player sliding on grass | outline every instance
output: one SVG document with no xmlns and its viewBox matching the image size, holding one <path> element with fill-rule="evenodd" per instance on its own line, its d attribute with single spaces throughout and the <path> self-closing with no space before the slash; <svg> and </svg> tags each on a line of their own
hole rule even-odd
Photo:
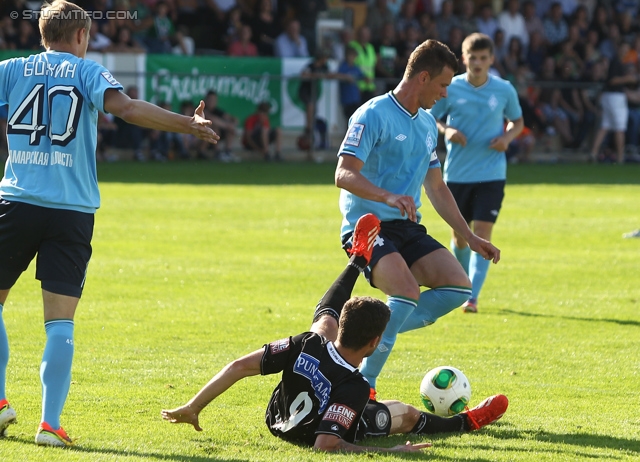
<svg viewBox="0 0 640 462">
<path fill-rule="evenodd" d="M 350 297 L 357 278 L 370 259 L 374 242 L 380 229 L 380 222 L 373 214 L 367 214 L 360 218 L 355 227 L 350 260 L 345 270 L 334 282 L 317 305 L 310 331 L 267 344 L 261 348 L 228 364 L 186 404 L 175 409 L 162 411 L 163 418 L 174 423 L 188 423 L 200 432 L 199 414 L 205 407 L 239 380 L 249 376 L 283 373 L 281 381 L 272 394 L 266 413 L 266 422 L 272 434 L 285 440 L 303 444 L 325 451 L 345 451 L 414 452 L 432 445 L 428 443 L 398 445 L 391 448 L 364 446 L 353 444 L 366 437 L 405 433 L 422 434 L 472 431 L 497 421 L 507 409 L 508 401 L 504 395 L 496 395 L 485 400 L 475 408 L 448 419 L 420 411 L 412 406 L 396 401 L 369 402 L 369 384 L 357 368 L 363 358 L 371 354 L 377 347 L 390 316 L 389 308 L 381 301 L 370 297 Z"/>
<path fill-rule="evenodd" d="M 0 183 L 0 437 L 9 425 L 16 422 L 16 413 L 6 399 L 5 384 L 9 347 L 2 311 L 10 289 L 37 254 L 36 277 L 41 283 L 44 312 L 44 324 L 47 339 L 40 369 L 42 388 L 42 417 L 35 439 L 38 445 L 69 447 L 73 443 L 60 424 L 60 416 L 71 384 L 71 369 L 74 350 L 74 315 L 83 290 L 88 263 L 92 252 L 91 244 L 95 213 L 100 204 L 96 170 L 97 111 L 115 114 L 130 123 L 154 129 L 191 134 L 215 144 L 219 138 L 203 117 L 204 103 L 200 103 L 193 117 L 178 115 L 141 100 L 133 100 L 123 93 L 121 84 L 102 66 L 84 58 L 88 47 L 91 18 L 83 9 L 72 3 L 58 0 L 44 6 L 39 18 L 39 27 L 46 52 L 0 62 L 0 105 L 8 105 L 7 139 L 9 152 L 4 177 Z"/>
</svg>

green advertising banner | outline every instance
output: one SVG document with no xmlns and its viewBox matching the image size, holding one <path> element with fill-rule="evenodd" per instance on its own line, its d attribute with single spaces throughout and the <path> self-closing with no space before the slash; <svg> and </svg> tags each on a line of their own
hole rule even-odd
<svg viewBox="0 0 640 462">
<path fill-rule="evenodd" d="M 168 55 L 147 55 L 146 60 L 146 87 L 145 98 L 152 103 L 171 102 L 173 110 L 178 111 L 181 101 L 190 101 L 196 104 L 203 99 L 208 91 L 213 90 L 218 93 L 218 107 L 238 118 L 240 125 L 248 115 L 253 113 L 260 102 L 267 101 L 271 104 L 270 118 L 273 126 L 280 126 L 281 99 L 281 60 L 273 58 L 257 58 L 199 57 Z"/>
</svg>

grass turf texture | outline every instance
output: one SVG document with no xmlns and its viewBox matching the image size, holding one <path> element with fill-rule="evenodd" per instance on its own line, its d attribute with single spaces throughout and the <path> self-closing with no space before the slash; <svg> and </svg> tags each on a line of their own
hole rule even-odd
<svg viewBox="0 0 640 462">
<path fill-rule="evenodd" d="M 229 361 L 270 341 L 308 329 L 314 305 L 347 261 L 339 246 L 338 190 L 332 185 L 333 166 L 305 164 L 120 164 L 100 165 L 103 206 L 96 216 L 94 250 L 85 291 L 77 313 L 73 383 L 61 422 L 70 435 L 80 438 L 77 448 L 68 450 L 35 447 L 33 439 L 40 416 L 39 364 L 45 339 L 39 288 L 33 266 L 22 276 L 6 303 L 4 314 L 11 345 L 7 392 L 20 420 L 0 442 L 2 461 L 168 460 L 172 461 L 343 460 L 368 456 L 317 454 L 271 437 L 263 422 L 264 410 L 277 376 L 249 378 L 237 384 L 200 414 L 203 432 L 160 420 L 160 410 L 181 405 Z M 502 262 L 492 266 L 475 316 L 456 310 L 430 327 L 402 335 L 378 383 L 382 399 L 399 399 L 420 407 L 419 384 L 427 369 L 450 364 L 464 371 L 473 386 L 472 405 L 499 391 L 510 397 L 510 408 L 500 423 L 472 434 L 398 437 L 370 440 L 368 444 L 391 447 L 406 440 L 434 442 L 424 455 L 375 455 L 386 460 L 405 459 L 507 461 L 639 460 L 640 456 L 640 418 L 636 409 L 640 382 L 640 333 L 638 269 L 640 239 L 622 239 L 620 234 L 639 227 L 640 169 L 634 166 L 511 166 L 506 198 L 493 240 L 502 250 Z M 428 205 L 423 206 L 424 222 L 435 237 L 449 245 L 448 229 Z M 382 296 L 360 279 L 354 294 Z"/>
</svg>

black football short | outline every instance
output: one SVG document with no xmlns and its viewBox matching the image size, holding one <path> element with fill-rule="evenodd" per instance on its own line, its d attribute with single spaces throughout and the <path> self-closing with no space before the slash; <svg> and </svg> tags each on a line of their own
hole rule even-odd
<svg viewBox="0 0 640 462">
<path fill-rule="evenodd" d="M 366 406 L 357 428 L 356 437 L 356 441 L 360 441 L 366 438 L 371 437 L 388 436 L 391 428 L 391 416 L 388 407 L 381 403 L 374 401 L 370 401 Z"/>
<path fill-rule="evenodd" d="M 381 229 L 373 247 L 372 257 L 368 267 L 365 268 L 364 275 L 372 286 L 371 279 L 371 270 L 383 256 L 393 253 L 400 253 L 409 268 L 419 259 L 435 251 L 445 247 L 427 233 L 426 229 L 423 225 L 407 220 L 381 221 Z M 351 247 L 351 234 L 347 234 L 343 236 L 343 248 L 346 250 Z"/>
<path fill-rule="evenodd" d="M 474 220 L 495 223 L 499 214 L 504 197 L 505 181 L 489 181 L 491 182 L 473 183 L 447 183 L 465 220 L 469 223 Z"/>
<path fill-rule="evenodd" d="M 40 280 L 42 289 L 57 294 L 78 297 L 82 294 L 87 268 L 92 252 L 91 242 L 94 224 L 94 214 L 42 207 L 24 203 L 0 200 L 0 290 L 10 289 L 36 256 L 36 279 Z"/>
</svg>

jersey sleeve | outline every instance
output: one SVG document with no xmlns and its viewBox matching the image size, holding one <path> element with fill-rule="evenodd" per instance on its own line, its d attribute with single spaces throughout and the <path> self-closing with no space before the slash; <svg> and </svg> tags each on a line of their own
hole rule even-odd
<svg viewBox="0 0 640 462">
<path fill-rule="evenodd" d="M 84 83 L 86 92 L 92 104 L 100 111 L 105 112 L 104 107 L 104 94 L 106 90 L 112 88 L 112 89 L 123 90 L 123 86 L 118 82 L 106 68 L 94 62 L 85 60 L 87 67 L 83 71 L 83 75 L 85 79 Z"/>
<path fill-rule="evenodd" d="M 507 86 L 507 102 L 505 108 L 505 117 L 511 121 L 516 120 L 522 117 L 522 111 L 517 93 L 513 85 L 509 82 Z"/>
<path fill-rule="evenodd" d="M 343 140 L 339 151 L 339 155 L 351 155 L 356 157 L 365 163 L 370 153 L 382 135 L 383 126 L 381 119 L 376 110 L 371 107 L 364 111 L 359 111 L 351 117 L 351 123 Z"/>
<path fill-rule="evenodd" d="M 290 337 L 275 341 L 264 345 L 264 353 L 260 363 L 261 375 L 266 375 L 275 374 L 283 371 L 287 364 L 289 359 L 292 355 L 299 354 L 302 342 L 306 334 L 301 334 L 294 337 Z"/>
<path fill-rule="evenodd" d="M 355 435 L 355 431 L 369 398 L 369 386 L 367 382 L 360 377 L 360 379 L 351 380 L 338 387 L 332 392 L 328 406 L 316 430 L 316 434 L 329 434 L 334 435 L 349 442 L 353 442 L 356 437 L 347 437 L 347 435 Z"/>
</svg>

